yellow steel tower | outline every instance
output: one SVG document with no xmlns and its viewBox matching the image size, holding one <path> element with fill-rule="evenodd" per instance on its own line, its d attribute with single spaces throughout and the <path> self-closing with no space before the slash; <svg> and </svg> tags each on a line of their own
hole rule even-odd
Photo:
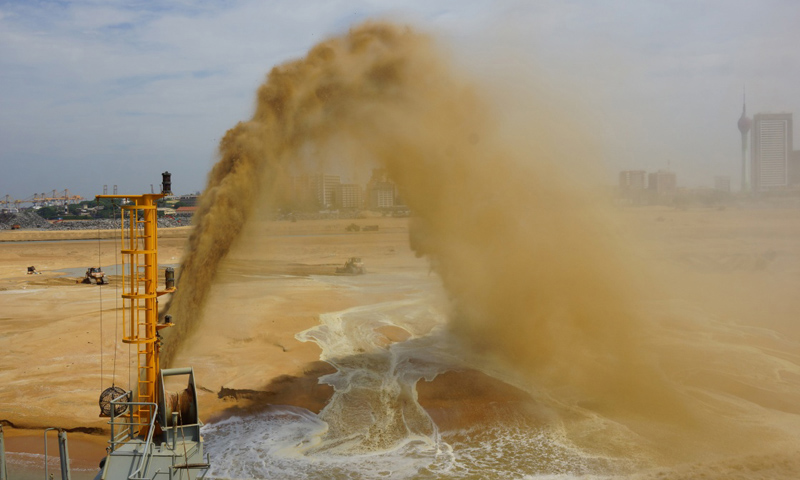
<svg viewBox="0 0 800 480">
<path fill-rule="evenodd" d="M 121 206 L 122 273 L 123 323 L 123 342 L 136 345 L 137 373 L 136 402 L 152 404 L 157 403 L 158 396 L 159 350 L 160 346 L 156 331 L 173 325 L 169 323 L 158 324 L 158 313 L 157 296 L 175 291 L 174 286 L 158 292 L 157 231 L 157 200 L 169 194 L 169 191 L 160 194 L 126 195 L 100 195 L 95 198 L 126 199 L 130 202 Z M 151 406 L 139 405 L 133 412 L 133 423 L 142 426 L 136 434 L 143 435 L 154 414 Z"/>
</svg>

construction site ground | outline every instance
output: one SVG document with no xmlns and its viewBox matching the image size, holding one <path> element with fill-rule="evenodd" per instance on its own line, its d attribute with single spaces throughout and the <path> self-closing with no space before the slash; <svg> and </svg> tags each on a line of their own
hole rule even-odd
<svg viewBox="0 0 800 480">
<path fill-rule="evenodd" d="M 429 276 L 428 261 L 416 257 L 408 245 L 408 218 L 370 218 L 367 223 L 380 225 L 378 232 L 346 232 L 351 219 L 255 223 L 221 266 L 199 328 L 178 355 L 174 366 L 194 366 L 199 388 L 201 416 L 205 421 L 267 403 L 298 405 L 318 412 L 330 394 L 330 387 L 317 384 L 318 377 L 332 369 L 319 360 L 320 351 L 316 344 L 299 342 L 294 335 L 318 324 L 319 315 L 364 304 L 395 300 L 402 294 L 389 290 L 366 297 L 356 289 L 308 279 L 320 275 L 331 275 L 348 257 L 361 256 L 369 274 L 346 278 L 351 282 L 375 274 Z M 0 232 L 0 382 L 0 420 L 5 424 L 7 452 L 39 452 L 42 428 L 53 426 L 70 429 L 71 452 L 78 462 L 90 464 L 104 456 L 106 419 L 97 417 L 99 392 L 113 383 L 128 388 L 131 360 L 127 346 L 118 342 L 119 277 L 110 276 L 110 286 L 77 284 L 79 277 L 63 270 L 118 264 L 119 243 L 105 231 L 8 231 Z M 623 210 L 619 231 L 644 239 L 631 254 L 649 258 L 663 280 L 671 284 L 674 300 L 713 307 L 722 322 L 764 327 L 793 342 L 800 340 L 796 319 L 800 298 L 795 293 L 800 283 L 800 217 L 795 209 L 676 209 L 651 207 Z M 419 382 L 420 403 L 431 412 L 444 406 L 474 413 L 483 401 L 522 400 L 522 392 L 476 372 L 467 371 L 441 375 L 432 382 Z M 179 264 L 190 228 L 160 229 L 159 263 Z M 402 340 L 402 332 L 386 331 L 387 342 Z M 42 275 L 27 275 L 27 266 L 35 266 Z"/>
</svg>

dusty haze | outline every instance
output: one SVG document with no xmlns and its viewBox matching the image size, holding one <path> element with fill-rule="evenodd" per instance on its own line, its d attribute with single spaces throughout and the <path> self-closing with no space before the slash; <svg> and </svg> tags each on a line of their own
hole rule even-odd
<svg viewBox="0 0 800 480">
<path fill-rule="evenodd" d="M 291 174 L 332 167 L 362 170 L 377 166 L 385 168 L 414 215 L 410 243 L 417 254 L 427 256 L 451 297 L 450 330 L 465 344 L 465 357 L 479 358 L 509 372 L 508 379 L 522 386 L 564 418 L 599 415 L 622 422 L 642 447 L 668 457 L 691 458 L 698 448 L 714 453 L 741 452 L 796 441 L 792 435 L 758 421 L 759 414 L 726 398 L 730 384 L 718 380 L 737 373 L 724 369 L 745 363 L 744 348 L 721 348 L 715 352 L 718 367 L 700 387 L 684 381 L 682 373 L 707 360 L 706 345 L 692 344 L 693 336 L 723 335 L 720 327 L 703 322 L 690 322 L 672 306 L 643 306 L 643 302 L 661 298 L 671 282 L 652 273 L 587 179 L 596 171 L 597 144 L 570 119 L 568 113 L 522 97 L 519 101 L 543 107 L 513 114 L 514 126 L 507 121 L 512 104 L 497 105 L 491 84 L 474 81 L 451 64 L 430 37 L 405 27 L 382 23 L 367 23 L 317 45 L 302 59 L 275 67 L 259 90 L 254 117 L 231 128 L 220 143 L 220 159 L 212 171 L 195 217 L 195 225 L 182 266 L 179 289 L 168 310 L 179 320 L 162 353 L 167 365 L 184 339 L 197 334 L 203 306 L 218 266 L 243 231 L 257 201 L 277 205 L 286 196 Z M 573 433 L 587 444 L 601 445 L 612 433 L 604 427 L 587 434 L 585 421 Z M 775 394 L 777 381 L 768 377 L 760 387 L 765 397 Z M 531 85 L 530 95 L 546 95 L 541 86 Z M 610 446 L 605 452 L 624 447 L 609 439 Z"/>
</svg>

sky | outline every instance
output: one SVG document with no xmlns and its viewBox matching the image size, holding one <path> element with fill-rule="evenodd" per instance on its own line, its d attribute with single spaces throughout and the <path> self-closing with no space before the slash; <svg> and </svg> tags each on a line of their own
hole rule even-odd
<svg viewBox="0 0 800 480">
<path fill-rule="evenodd" d="M 740 136 L 736 126 L 742 107 L 742 90 L 746 85 L 748 113 L 789 112 L 800 115 L 800 3 L 796 0 L 613 0 L 445 1 L 423 0 L 330 0 L 326 1 L 202 0 L 151 1 L 97 0 L 0 0 L 0 197 L 26 199 L 37 193 L 69 190 L 88 199 L 117 184 L 121 193 L 144 193 L 160 183 L 160 173 L 168 169 L 173 175 L 173 192 L 183 195 L 201 190 L 216 158 L 216 145 L 227 130 L 252 115 L 256 90 L 273 66 L 303 56 L 314 44 L 367 19 L 394 20 L 430 32 L 466 67 L 485 77 L 496 74 L 524 89 L 532 71 L 546 76 L 554 88 L 573 93 L 605 144 L 596 161 L 604 163 L 611 185 L 620 169 L 675 170 L 680 187 L 712 186 L 715 175 L 730 175 L 736 187 L 741 167 Z M 800 149 L 800 121 L 794 120 L 795 149 Z"/>
</svg>

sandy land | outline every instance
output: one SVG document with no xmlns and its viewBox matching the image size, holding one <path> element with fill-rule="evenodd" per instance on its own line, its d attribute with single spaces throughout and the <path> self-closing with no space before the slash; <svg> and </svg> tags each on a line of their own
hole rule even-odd
<svg viewBox="0 0 800 480">
<path fill-rule="evenodd" d="M 296 340 L 294 335 L 318 324 L 318 315 L 359 305 L 401 299 L 409 292 L 373 284 L 368 294 L 335 276 L 335 268 L 351 256 L 362 256 L 369 273 L 422 278 L 429 270 L 426 260 L 417 258 L 409 249 L 407 219 L 381 218 L 357 222 L 381 226 L 378 232 L 344 233 L 348 221 L 265 222 L 254 226 L 223 264 L 203 317 L 202 329 L 189 339 L 174 364 L 194 366 L 200 389 L 201 418 L 211 419 L 272 403 L 287 403 L 320 411 L 332 390 L 316 380 L 333 369 L 319 359 L 319 347 Z M 8 451 L 37 451 L 32 437 L 40 438 L 42 428 L 49 425 L 91 433 L 80 440 L 102 445 L 105 419 L 98 418 L 98 393 L 112 383 L 128 387 L 129 351 L 115 341 L 115 309 L 118 304 L 114 283 L 104 287 L 74 283 L 79 274 L 59 270 L 117 263 L 114 240 L 99 240 L 90 232 L 57 232 L 56 238 L 46 238 L 43 232 L 0 232 L 0 250 L 0 402 L 0 420 L 17 429 L 6 429 Z M 720 323 L 758 328 L 797 346 L 800 336 L 796 312 L 800 311 L 800 212 L 794 209 L 764 208 L 693 209 L 640 208 L 621 211 L 619 235 L 644 239 L 631 248 L 631 258 L 644 258 L 654 267 L 651 281 L 668 286 L 650 300 L 690 305 L 711 312 Z M 520 391 L 475 371 L 444 373 L 432 383 L 419 383 L 420 402 L 439 423 L 458 423 L 480 412 L 486 401 L 525 402 L 528 397 Z M 161 230 L 159 259 L 162 264 L 179 263 L 187 228 Z M 797 352 L 784 352 L 787 396 L 800 393 Z M 388 342 L 402 340 L 404 332 L 384 331 Z M 31 264 L 43 273 L 35 276 L 24 273 Z M 85 461 L 93 461 L 90 449 L 81 449 Z M 786 404 L 784 410 L 799 414 L 798 407 Z"/>
<path fill-rule="evenodd" d="M 193 365 L 197 374 L 203 419 L 236 405 L 249 406 L 253 396 L 242 393 L 219 399 L 221 388 L 266 392 L 274 381 L 283 387 L 281 395 L 270 395 L 270 403 L 291 402 L 319 411 L 330 388 L 317 385 L 317 376 L 332 369 L 318 360 L 320 351 L 314 344 L 295 341 L 294 334 L 317 324 L 319 314 L 357 305 L 366 300 L 323 283 L 308 281 L 309 275 L 336 276 L 335 270 L 350 256 L 362 256 L 370 272 L 389 269 L 400 272 L 410 269 L 428 273 L 427 262 L 416 258 L 407 246 L 407 219 L 379 218 L 359 221 L 366 225 L 379 225 L 379 232 L 345 233 L 345 227 L 353 221 L 280 222 L 258 227 L 220 268 L 219 280 L 206 309 L 202 333 L 195 336 L 176 360 L 175 365 Z M 105 431 L 107 419 L 98 418 L 97 399 L 100 391 L 114 382 L 127 388 L 130 368 L 128 347 L 115 342 L 115 310 L 120 305 L 113 275 L 111 284 L 101 287 L 76 283 L 87 266 L 119 264 L 115 240 L 97 240 L 98 231 L 74 232 L 8 231 L 0 239 L 0 265 L 0 347 L 5 353 L 0 360 L 0 420 L 19 429 L 38 429 L 51 426 L 94 433 Z M 159 230 L 159 263 L 178 264 L 188 229 L 178 228 Z M 26 275 L 26 266 L 35 266 L 42 275 Z M 263 258 L 252 260 L 253 245 L 263 252 Z M 369 299 L 373 301 L 398 297 L 389 293 Z M 263 250 L 264 237 L 268 237 L 269 250 Z M 8 449 L 17 448 L 12 440 Z M 99 434 L 95 440 L 106 442 Z"/>
</svg>

